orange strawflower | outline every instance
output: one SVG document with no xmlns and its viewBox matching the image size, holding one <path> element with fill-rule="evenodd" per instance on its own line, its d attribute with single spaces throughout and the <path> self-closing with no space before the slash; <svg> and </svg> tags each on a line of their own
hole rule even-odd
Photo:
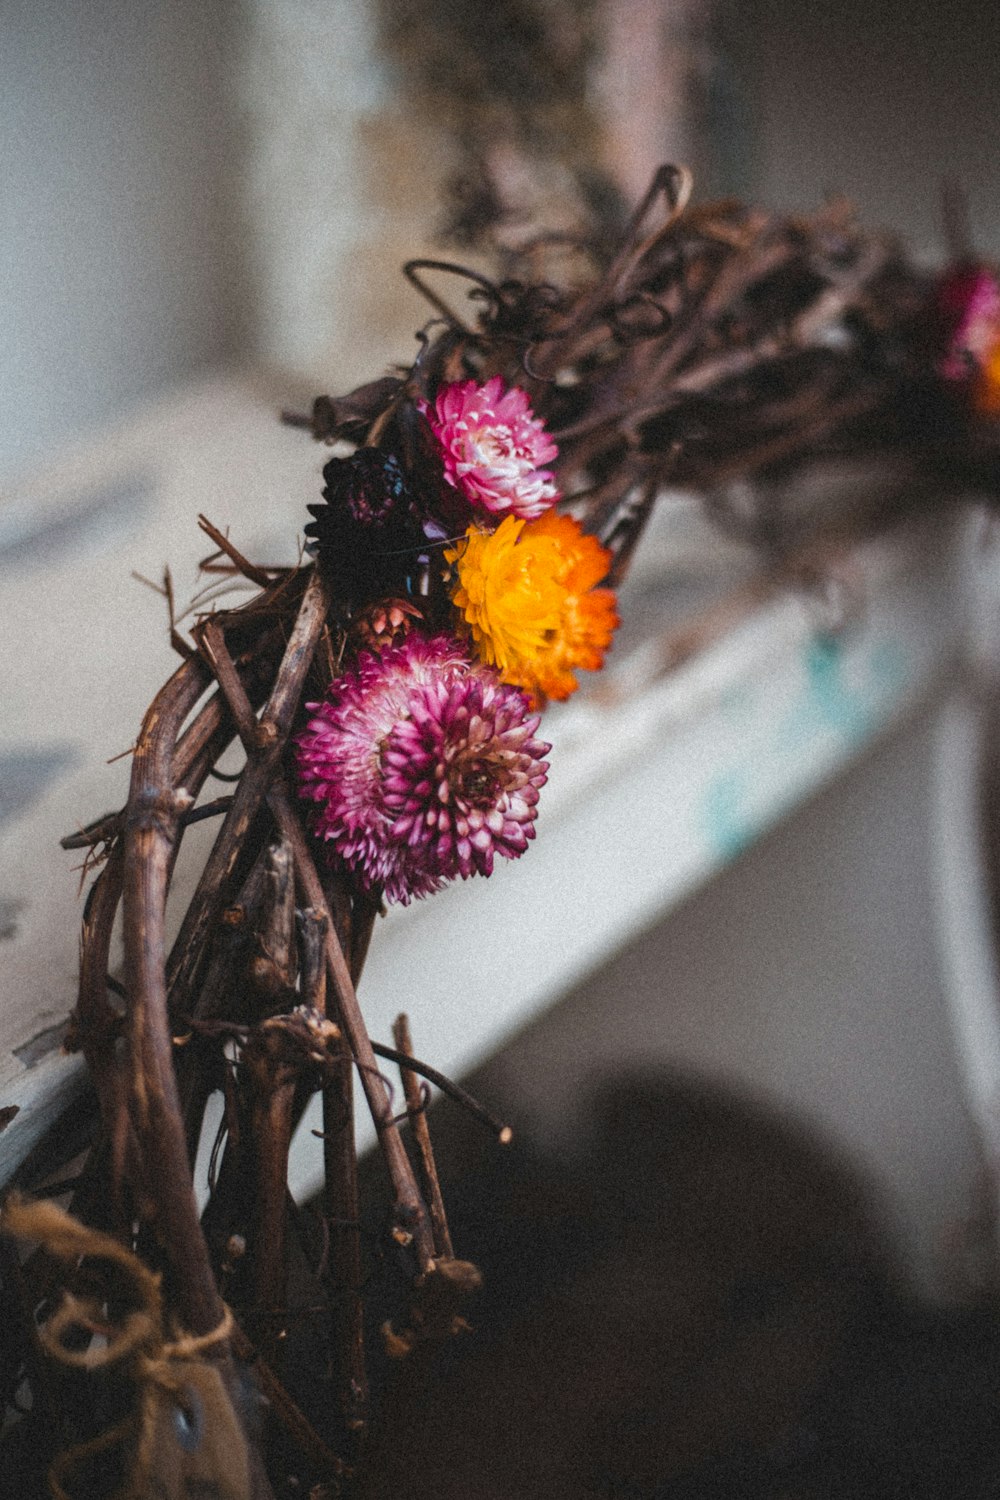
<svg viewBox="0 0 1000 1500">
<path fill-rule="evenodd" d="M 570 517 L 550 512 L 528 522 L 508 515 L 492 534 L 470 526 L 465 538 L 444 555 L 455 566 L 458 582 L 452 597 L 483 661 L 496 667 L 504 681 L 524 689 L 538 705 L 548 698 L 564 700 L 577 688 L 576 669 L 599 670 L 618 622 L 614 591 L 597 586 L 607 574 L 612 555 Z"/>
<path fill-rule="evenodd" d="M 972 393 L 973 404 L 976 411 L 980 416 L 991 418 L 1000 417 L 1000 339 L 997 339 L 987 351 L 975 375 Z"/>
</svg>

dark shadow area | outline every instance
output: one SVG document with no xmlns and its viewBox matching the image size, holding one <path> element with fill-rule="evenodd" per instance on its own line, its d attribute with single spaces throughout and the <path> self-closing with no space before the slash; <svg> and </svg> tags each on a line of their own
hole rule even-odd
<svg viewBox="0 0 1000 1500">
<path fill-rule="evenodd" d="M 488 1142 L 475 1160 L 466 1121 L 452 1131 L 446 1110 L 436 1109 L 434 1122 L 456 1250 L 482 1266 L 486 1285 L 469 1312 L 476 1330 L 440 1349 L 425 1348 L 401 1363 L 373 1360 L 380 1406 L 364 1495 L 402 1500 L 433 1495 L 441 1500 L 574 1500 L 590 1494 L 612 1500 L 771 1500 L 888 1500 L 892 1497 L 993 1497 L 1000 1481 L 1000 1336 L 991 1306 L 945 1313 L 916 1305 L 905 1290 L 866 1192 L 851 1172 L 788 1122 L 753 1104 L 676 1077 L 641 1075 L 606 1084 L 594 1102 L 591 1132 L 570 1160 L 522 1143 L 503 1154 Z"/>
</svg>

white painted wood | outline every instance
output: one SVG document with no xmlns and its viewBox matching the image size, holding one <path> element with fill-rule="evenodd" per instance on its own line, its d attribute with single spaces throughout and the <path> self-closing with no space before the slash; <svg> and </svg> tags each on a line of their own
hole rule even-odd
<svg viewBox="0 0 1000 1500">
<path fill-rule="evenodd" d="M 572 704 L 546 721 L 554 743 L 551 784 L 545 790 L 536 845 L 518 865 L 499 870 L 488 883 L 472 881 L 411 908 L 394 910 L 377 931 L 360 993 L 372 1034 L 386 1039 L 396 1010 L 409 1011 L 417 1052 L 456 1076 L 478 1063 L 706 881 L 922 701 L 932 698 L 956 669 L 961 647 L 954 564 L 947 528 L 930 527 L 859 548 L 852 559 L 864 609 L 836 642 L 820 638 L 802 598 L 790 595 L 772 602 L 678 672 L 608 710 L 594 703 Z M 319 1152 L 306 1127 L 300 1136 L 293 1184 L 300 1195 L 318 1183 Z M 359 1129 L 368 1141 L 371 1128 L 359 1110 Z M 808 933 L 789 932 L 788 943 L 808 941 Z"/>
<path fill-rule="evenodd" d="M 27 1065 L 18 1050 L 65 1019 L 74 1001 L 81 906 L 80 855 L 59 850 L 59 837 L 122 803 L 128 786 L 129 761 L 106 762 L 131 746 L 150 698 L 178 663 L 167 642 L 165 601 L 131 576 L 133 570 L 155 580 L 170 563 L 181 602 L 198 587 L 196 561 L 213 549 L 196 522 L 203 511 L 249 554 L 268 561 L 294 561 L 306 504 L 317 494 L 324 452 L 302 434 L 279 424 L 277 407 L 250 383 L 233 378 L 192 385 L 176 396 L 158 401 L 90 443 L 72 445 L 5 495 L 0 510 L 0 612 L 6 624 L 5 648 L 0 659 L 0 958 L 0 1107 L 18 1104 L 20 1113 L 0 1136 L 0 1180 L 9 1173 L 48 1125 L 54 1099 L 78 1077 L 78 1063 L 52 1052 Z"/>
<path fill-rule="evenodd" d="M 919 702 L 934 695 L 961 655 L 957 570 L 949 525 L 925 526 L 857 548 L 846 565 L 860 610 L 834 643 L 820 637 L 813 607 L 793 593 L 772 598 L 673 675 L 658 676 L 650 626 L 718 599 L 747 577 L 747 556 L 717 540 L 708 547 L 689 505 L 674 497 L 640 559 L 623 608 L 627 628 L 597 691 L 545 716 L 554 749 L 535 842 L 523 860 L 389 916 L 377 929 L 360 995 L 374 1036 L 387 1039 L 397 1009 L 410 1011 L 418 1052 L 456 1074 L 482 1059 L 711 876 Z M 81 901 L 75 857 L 58 851 L 60 835 L 123 801 L 128 764 L 105 759 L 129 747 L 151 694 L 172 670 L 162 599 L 129 578 L 132 569 L 154 578 L 169 560 L 181 600 L 196 586 L 195 561 L 208 549 L 194 521 L 203 510 L 252 556 L 289 561 L 325 455 L 299 433 L 280 427 L 270 400 L 236 378 L 193 387 L 40 471 L 0 510 L 0 607 L 20 634 L 0 665 L 0 762 L 28 776 L 33 755 L 44 769 L 33 803 L 21 791 L 0 832 L 0 1105 L 19 1104 L 19 1114 L 0 1136 L 0 1177 L 8 1174 L 38 1137 L 79 1075 L 78 1064 L 32 1041 L 64 1019 L 73 1003 Z M 294 1163 L 296 1192 L 306 1193 L 316 1182 L 317 1159 L 306 1131 Z M 178 868 L 178 900 L 190 889 L 193 863 Z"/>
</svg>

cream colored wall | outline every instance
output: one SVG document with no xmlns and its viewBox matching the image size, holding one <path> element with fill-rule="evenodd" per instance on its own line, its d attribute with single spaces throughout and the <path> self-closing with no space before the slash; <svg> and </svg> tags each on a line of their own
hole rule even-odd
<svg viewBox="0 0 1000 1500">
<path fill-rule="evenodd" d="M 231 122 L 224 98 L 234 10 L 227 0 L 5 0 L 0 9 L 0 388 L 4 394 L 0 432 L 0 480 L 50 456 L 61 438 L 113 418 L 141 397 L 231 353 L 240 271 L 229 234 L 228 178 Z"/>
</svg>

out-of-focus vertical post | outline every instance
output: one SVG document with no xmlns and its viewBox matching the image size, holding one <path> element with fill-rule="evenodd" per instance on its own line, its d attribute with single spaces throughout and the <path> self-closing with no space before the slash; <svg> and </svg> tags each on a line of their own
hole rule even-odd
<svg viewBox="0 0 1000 1500">
<path fill-rule="evenodd" d="M 700 176 L 709 155 L 705 102 L 706 82 L 711 64 L 712 0 L 601 0 L 601 27 L 602 57 L 596 85 L 604 124 L 604 165 L 628 202 L 634 202 L 645 192 L 656 166 L 667 160 L 688 164 Z"/>
</svg>

